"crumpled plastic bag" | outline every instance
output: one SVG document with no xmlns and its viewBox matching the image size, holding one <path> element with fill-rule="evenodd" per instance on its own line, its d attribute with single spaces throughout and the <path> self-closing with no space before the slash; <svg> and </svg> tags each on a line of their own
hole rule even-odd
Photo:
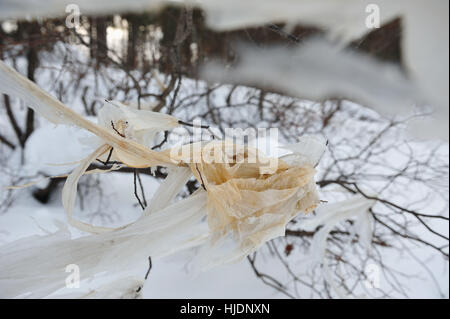
<svg viewBox="0 0 450 319">
<path fill-rule="evenodd" d="M 179 125 L 179 120 L 169 115 L 134 109 L 118 102 L 107 102 L 99 115 L 99 125 L 88 121 L 43 91 L 37 86 L 0 61 L 0 83 L 7 82 L 7 86 L 0 88 L 3 93 L 12 94 L 24 99 L 36 112 L 57 123 L 75 125 L 94 133 L 102 141 L 101 145 L 90 155 L 68 176 L 63 191 L 63 202 L 70 225 L 94 234 L 71 240 L 62 230 L 63 237 L 51 234 L 26 238 L 0 248 L 0 295 L 9 297 L 31 292 L 34 297 L 46 296 L 64 285 L 63 265 L 77 263 L 87 277 L 134 267 L 148 256 L 160 257 L 193 247 L 200 247 L 198 263 L 202 269 L 216 265 L 240 260 L 270 239 L 284 235 L 286 224 L 298 214 L 312 211 L 319 202 L 314 179 L 315 166 L 326 148 L 325 139 L 318 137 L 303 137 L 299 143 L 286 147 L 294 153 L 282 158 L 268 158 L 257 149 L 236 144 L 226 140 L 194 143 L 157 152 L 150 149 L 148 144 L 158 131 L 170 129 Z M 113 147 L 111 158 L 131 167 L 150 167 L 158 165 L 169 167 L 169 175 L 151 201 L 149 207 L 136 222 L 115 229 L 95 226 L 75 220 L 72 216 L 78 181 L 90 164 L 98 158 L 105 159 Z M 187 198 L 173 203 L 174 198 L 192 174 L 203 187 Z M 35 249 L 45 243 L 45 250 Z M 208 223 L 203 222 L 205 215 Z"/>
</svg>

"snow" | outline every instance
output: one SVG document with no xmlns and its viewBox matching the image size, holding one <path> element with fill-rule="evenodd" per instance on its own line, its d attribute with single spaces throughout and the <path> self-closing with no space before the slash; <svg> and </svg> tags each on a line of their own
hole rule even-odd
<svg viewBox="0 0 450 319">
<path fill-rule="evenodd" d="M 449 113 L 449 95 L 448 90 L 449 82 L 449 54 L 448 43 L 449 29 L 448 0 L 434 0 L 431 6 L 429 1 L 421 0 L 399 0 L 395 1 L 379 0 L 375 4 L 380 12 L 380 24 L 399 16 L 404 18 L 402 29 L 402 51 L 405 57 L 406 67 L 411 78 L 433 106 L 436 113 L 432 127 L 426 132 L 427 123 L 419 122 L 415 124 L 428 136 L 438 136 L 448 141 L 448 121 L 442 120 L 447 118 Z M 227 30 L 276 22 L 285 20 L 290 26 L 300 21 L 305 24 L 318 27 L 327 31 L 328 37 L 342 44 L 366 34 L 370 29 L 365 23 L 368 16 L 368 6 L 373 4 L 371 0 L 349 0 L 345 1 L 329 0 L 318 2 L 314 0 L 249 0 L 245 1 L 237 0 L 209 0 L 207 1 L 194 1 L 191 5 L 202 8 L 206 13 L 206 22 L 210 27 L 220 30 Z M 35 1 L 23 0 L 9 0 L 2 4 L 3 8 L 0 12 L 0 19 L 23 18 L 33 16 L 64 16 L 66 7 L 69 2 L 65 0 L 54 0 L 43 5 Z M 169 4 L 177 4 L 181 1 L 161 0 L 134 0 L 130 1 L 110 0 L 106 8 L 101 2 L 79 0 L 77 4 L 84 13 L 114 13 L 125 11 L 141 12 L 144 8 L 148 10 L 157 10 Z"/>
<path fill-rule="evenodd" d="M 190 250 L 170 257 L 154 260 L 152 269 L 142 294 L 146 298 L 279 298 L 286 297 L 265 285 L 257 278 L 246 260 L 231 265 L 221 266 L 204 272 L 193 274 L 191 261 L 196 250 Z M 21 155 L 19 150 L 8 155 L 7 174 L 2 175 L 1 187 L 11 185 L 14 175 L 22 176 L 26 181 L 39 179 L 43 175 L 56 175 L 70 172 L 75 165 L 59 165 L 81 160 L 95 148 L 85 141 L 92 136 L 76 128 L 61 125 L 57 127 L 45 120 L 39 119 L 39 127 L 27 142 L 24 165 L 20 164 Z M 84 193 L 83 201 L 79 199 L 75 214 L 79 219 L 103 226 L 116 227 L 136 220 L 141 214 L 133 194 L 132 175 L 112 172 L 98 177 L 84 176 L 81 181 L 90 191 Z M 4 244 L 32 234 L 44 234 L 43 229 L 56 231 L 54 220 L 67 223 L 61 203 L 60 189 L 52 195 L 50 202 L 44 205 L 36 201 L 31 195 L 33 188 L 14 191 L 12 206 L 0 218 L 0 243 Z M 410 273 L 411 277 L 400 278 L 407 287 L 408 296 L 415 298 L 449 298 L 449 268 L 448 261 L 422 247 L 411 247 L 430 270 L 430 274 L 405 251 L 401 253 L 390 248 L 382 249 L 384 261 L 398 270 Z M 354 155 L 354 146 L 363 146 L 369 134 L 380 129 L 381 121 L 366 122 L 358 120 L 358 116 L 378 116 L 375 112 L 365 109 L 356 111 L 353 118 L 336 118 L 339 133 L 328 137 L 334 141 L 349 139 L 353 143 L 341 148 L 333 155 L 340 158 Z M 407 158 L 398 153 L 406 150 L 398 149 L 375 157 L 374 161 L 356 169 L 362 173 L 388 173 L 403 165 Z M 121 71 L 109 70 L 110 78 L 98 78 L 90 72 L 81 82 L 80 87 L 96 83 L 96 88 L 89 90 L 88 99 L 103 99 L 108 93 L 108 88 L 116 84 L 115 79 L 123 78 Z M 59 58 L 51 59 L 45 56 L 45 65 L 39 69 L 38 84 L 56 96 L 56 90 L 54 78 L 58 73 L 52 67 L 60 68 Z M 427 191 L 408 181 L 398 189 L 390 189 L 391 199 L 402 203 L 406 192 L 409 201 L 419 199 Z M 311 256 L 295 249 L 291 257 L 295 262 L 295 270 L 307 277 L 311 272 L 318 271 L 318 265 L 310 262 Z M 283 280 L 287 280 L 283 266 L 271 257 L 265 246 L 260 249 L 265 257 L 261 259 L 262 268 L 268 272 L 279 274 Z M 251 119 L 253 114 L 257 112 L 253 106 L 245 105 L 232 110 L 218 110 L 225 119 Z M 71 85 L 64 102 L 81 114 L 83 109 L 77 89 Z M 437 195 L 429 200 L 425 212 L 443 211 L 448 217 L 448 203 Z M 187 119 L 195 118 L 207 110 L 205 103 L 198 103 L 195 110 L 180 108 L 175 115 Z M 148 199 L 155 193 L 160 182 L 150 176 L 142 175 Z M 207 83 L 184 79 L 181 95 L 206 87 Z M 142 279 L 146 271 L 146 256 L 142 256 L 142 263 L 126 275 Z M 337 190 L 322 192 L 322 199 L 332 202 L 345 199 Z M 418 153 L 433 146 L 431 142 L 416 142 L 409 145 Z M 227 87 L 223 86 L 212 99 L 216 105 L 222 105 Z M 448 176 L 431 176 L 436 184 L 448 188 Z M 64 70 L 59 76 L 70 84 L 74 70 Z M 415 230 L 426 239 L 433 238 L 419 225 L 413 225 L 411 230 Z M 430 225 L 448 235 L 448 224 L 436 223 Z M 248 88 L 242 87 L 233 96 L 236 100 L 244 96 Z M 398 136 L 393 135 L 384 140 L 390 143 L 398 141 Z M 381 276 L 381 285 L 391 279 L 387 273 Z M 374 189 L 381 184 L 369 179 L 370 189 Z M 77 238 L 85 234 L 70 228 L 73 236 Z M 19 68 L 24 71 L 24 60 L 19 60 Z M 2 113 L 0 128 L 3 134 L 4 117 Z M 327 154 L 323 160 L 328 164 L 332 159 Z M 19 103 L 13 100 L 15 110 L 20 110 Z M 313 103 L 306 102 L 305 108 L 313 108 Z M 85 58 L 80 53 L 77 57 L 83 63 Z M 308 289 L 304 287 L 303 296 L 308 296 Z M 392 296 L 400 296 L 396 291 Z M 26 109 L 22 106 L 21 113 Z M 57 48 L 63 51 L 65 47 Z M 420 154 L 416 159 L 421 160 Z"/>
<path fill-rule="evenodd" d="M 85 142 L 94 136 L 90 133 L 75 127 L 59 125 L 59 126 L 50 125 L 37 128 L 27 142 L 27 146 L 25 150 L 26 165 L 25 168 L 31 174 L 35 174 L 39 172 L 52 176 L 65 174 L 76 166 L 76 162 L 81 160 L 94 150 L 95 145 Z M 42 143 L 42 141 L 48 141 L 48 143 Z"/>
<path fill-rule="evenodd" d="M 254 274 L 246 259 L 236 264 L 223 266 L 193 275 L 190 262 L 194 253 L 192 250 L 173 256 L 154 260 L 152 270 L 143 291 L 143 298 L 281 298 L 286 297 L 262 283 Z M 103 194 L 101 203 L 96 192 L 86 198 L 84 210 L 77 208 L 77 213 L 81 219 L 105 226 L 116 227 L 137 219 L 140 213 L 133 195 L 132 175 L 117 173 L 109 173 L 100 176 Z M 54 193 L 49 204 L 44 205 L 37 202 L 31 195 L 31 189 L 16 190 L 14 204 L 6 214 L 0 215 L 0 241 L 4 243 L 33 234 L 43 234 L 42 229 L 56 230 L 53 220 L 66 221 L 60 198 L 60 191 Z M 83 143 L 81 131 L 75 128 L 60 126 L 56 127 L 47 122 L 33 133 L 27 151 L 38 150 L 37 154 L 31 154 L 29 173 L 43 171 L 48 174 L 63 173 L 69 167 L 49 166 L 48 162 L 65 163 L 81 158 L 84 152 L 90 152 Z M 412 264 L 410 256 L 406 253 L 399 255 L 397 251 L 386 249 L 384 253 L 385 261 L 399 270 L 411 272 L 412 277 L 405 279 L 409 297 L 426 298 L 448 296 L 448 283 L 449 273 L 448 262 L 438 256 L 431 254 L 422 248 L 414 248 L 434 274 L 437 284 L 430 277 L 417 263 Z M 159 184 L 153 177 L 142 175 L 148 199 L 155 192 Z M 284 273 L 283 266 L 267 257 L 262 265 L 266 271 L 274 273 Z M 146 272 L 145 255 L 143 259 L 142 266 L 127 274 L 141 279 Z M 303 264 L 296 264 L 297 270 L 307 272 L 309 267 L 318 267 L 308 261 Z M 292 257 L 307 261 L 311 258 L 294 252 Z M 82 236 L 81 232 L 71 229 L 74 237 Z M 335 198 L 324 193 L 323 199 L 331 201 Z M 54 145 L 64 146 L 64 142 L 71 148 L 63 147 L 64 151 Z M 390 278 L 381 276 L 381 284 Z M 416 148 L 423 147 L 423 143 L 417 143 Z M 83 177 L 84 180 L 92 177 Z M 434 207 L 429 208 L 432 212 Z"/>
</svg>

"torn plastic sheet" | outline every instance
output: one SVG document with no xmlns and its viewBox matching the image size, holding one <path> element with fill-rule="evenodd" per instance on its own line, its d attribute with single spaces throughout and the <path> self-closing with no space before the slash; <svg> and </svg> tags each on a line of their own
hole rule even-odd
<svg viewBox="0 0 450 319">
<path fill-rule="evenodd" d="M 98 273 L 117 272 L 137 266 L 144 256 L 160 257 L 209 242 L 199 259 L 202 269 L 222 263 L 237 261 L 258 248 L 268 240 L 284 234 L 286 224 L 299 213 L 306 213 L 314 209 L 319 202 L 314 179 L 315 170 L 312 164 L 325 149 L 325 140 L 313 137 L 301 139 L 304 146 L 310 145 L 310 153 L 297 145 L 291 149 L 303 162 L 292 160 L 293 166 L 280 159 L 266 157 L 258 149 L 225 141 L 200 142 L 158 152 L 150 150 L 136 135 L 139 131 L 165 130 L 178 125 L 178 120 L 168 115 L 136 110 L 114 103 L 107 103 L 101 114 L 99 124 L 92 123 L 74 112 L 4 64 L 0 63 L 0 82 L 15 83 L 2 92 L 9 94 L 18 93 L 20 98 L 28 99 L 37 113 L 49 118 L 58 113 L 57 119 L 64 118 L 62 123 L 76 125 L 93 133 L 104 142 L 69 175 L 63 190 L 63 203 L 71 225 L 95 235 L 72 239 L 64 227 L 54 234 L 28 237 L 0 248 L 0 282 L 3 296 L 22 296 L 26 293 L 31 293 L 30 297 L 45 297 L 61 288 L 66 274 L 63 269 L 66 265 L 77 264 L 88 279 Z M 115 229 L 103 228 L 80 222 L 72 218 L 78 180 L 84 173 L 91 162 L 100 156 L 104 161 L 110 148 L 115 148 L 110 157 L 132 167 L 169 166 L 169 175 L 151 202 L 154 206 L 144 212 L 143 216 L 133 223 Z M 192 174 L 203 187 L 187 198 L 171 204 L 174 198 Z M 224 255 L 219 249 L 228 238 L 232 238 L 230 249 Z M 139 120 L 140 112 L 144 112 L 149 124 Z"/>
<path fill-rule="evenodd" d="M 397 66 L 380 62 L 369 56 L 349 49 L 343 49 L 322 38 L 315 38 L 303 44 L 295 50 L 279 47 L 262 50 L 258 48 L 240 46 L 237 51 L 240 58 L 238 65 L 231 68 L 226 67 L 217 62 L 210 62 L 204 65 L 202 73 L 205 78 L 212 82 L 258 85 L 264 85 L 281 91 L 293 96 L 319 101 L 334 98 L 346 98 L 370 107 L 383 114 L 407 114 L 412 112 L 414 104 L 424 101 L 414 84 L 405 76 Z"/>
<path fill-rule="evenodd" d="M 146 260 L 146 255 L 156 258 L 175 253 L 179 250 L 197 246 L 206 241 L 209 230 L 200 223 L 206 212 L 206 192 L 201 192 L 178 202 L 164 209 L 142 218 L 137 222 L 121 230 L 71 239 L 68 229 L 63 224 L 58 224 L 59 228 L 57 232 L 41 236 L 35 235 L 1 246 L 0 253 L 0 297 L 7 298 L 25 296 L 29 298 L 42 298 L 64 287 L 67 275 L 65 271 L 66 265 L 75 264 L 79 267 L 83 279 L 90 278 L 99 273 L 119 273 L 124 270 L 132 269 Z"/>
<path fill-rule="evenodd" d="M 449 92 L 449 47 L 448 43 L 449 33 L 449 2 L 445 0 L 398 0 L 394 1 L 388 0 L 306 0 L 233 0 L 181 1 L 159 0 L 110 0 L 106 7 L 103 1 L 97 2 L 86 0 L 78 0 L 77 5 L 83 14 L 96 14 L 115 13 L 148 10 L 156 11 L 167 5 L 182 5 L 186 4 L 204 9 L 206 13 L 206 22 L 212 29 L 227 30 L 264 25 L 270 23 L 286 23 L 290 25 L 301 24 L 317 27 L 325 31 L 328 37 L 339 42 L 341 46 L 366 34 L 372 30 L 365 22 L 376 11 L 381 25 L 397 17 L 402 17 L 402 51 L 407 72 L 420 91 L 434 109 L 436 114 L 432 121 L 415 120 L 413 132 L 420 131 L 419 137 L 438 137 L 448 139 Z M 13 19 L 17 18 L 67 16 L 66 8 L 71 2 L 67 0 L 56 0 L 43 2 L 27 0 L 8 0 L 1 3 L 0 19 Z M 355 67 L 359 64 L 355 59 Z"/>
<path fill-rule="evenodd" d="M 94 134 L 114 148 L 118 157 L 125 163 L 129 163 L 135 167 L 149 167 L 159 165 L 172 166 L 177 165 L 169 157 L 148 148 L 132 139 L 127 139 L 108 127 L 104 127 L 96 124 L 81 116 L 41 89 L 34 83 L 7 65 L 2 61 L 0 61 L 0 92 L 12 96 L 22 99 L 28 107 L 32 108 L 35 112 L 52 122 L 56 124 L 74 125 L 84 129 Z"/>
<path fill-rule="evenodd" d="M 356 195 L 346 200 L 320 206 L 316 211 L 316 216 L 306 220 L 302 223 L 302 229 L 309 231 L 313 231 L 322 226 L 315 234 L 310 249 L 311 254 L 310 259 L 312 263 L 320 263 L 323 267 L 324 278 L 339 298 L 347 298 L 347 293 L 340 288 L 334 279 L 334 275 L 328 266 L 326 258 L 327 248 L 327 239 L 331 231 L 342 221 L 347 219 L 356 218 L 355 228 L 361 242 L 369 250 L 372 239 L 372 224 L 369 209 L 375 204 L 375 200 L 370 200 L 360 195 Z"/>
<path fill-rule="evenodd" d="M 142 288 L 144 284 L 144 280 L 133 276 L 126 276 L 115 279 L 114 281 L 101 285 L 82 294 L 78 293 L 70 293 L 57 295 L 59 299 L 72 299 L 76 298 L 83 299 L 142 299 Z"/>
</svg>

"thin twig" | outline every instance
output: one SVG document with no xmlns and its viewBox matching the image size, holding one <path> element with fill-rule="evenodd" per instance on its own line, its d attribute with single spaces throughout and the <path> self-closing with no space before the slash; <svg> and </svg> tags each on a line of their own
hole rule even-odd
<svg viewBox="0 0 450 319">
<path fill-rule="evenodd" d="M 134 194 L 138 201 L 142 209 L 145 210 L 145 207 L 140 198 L 137 192 L 137 171 L 135 168 L 134 173 Z"/>
</svg>

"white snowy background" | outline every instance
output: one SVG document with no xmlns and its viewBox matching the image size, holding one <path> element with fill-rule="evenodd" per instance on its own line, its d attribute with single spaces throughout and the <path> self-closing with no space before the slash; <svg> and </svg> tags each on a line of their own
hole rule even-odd
<svg viewBox="0 0 450 319">
<path fill-rule="evenodd" d="M 23 184 L 46 176 L 68 173 L 75 165 L 60 165 L 79 161 L 93 150 L 85 141 L 89 134 L 76 128 L 61 126 L 56 127 L 39 117 L 37 127 L 28 141 L 23 155 L 19 149 L 11 153 L 5 146 L 0 144 L 0 158 L 2 165 L 0 172 L 1 200 L 8 199 L 9 206 L 0 213 L 0 245 L 33 234 L 44 234 L 44 230 L 55 230 L 54 220 L 65 222 L 65 214 L 61 204 L 61 186 L 57 192 L 52 193 L 49 203 L 43 205 L 33 198 L 32 191 L 37 187 L 44 187 L 48 181 L 42 181 L 33 187 L 17 190 L 5 190 L 6 186 Z M 264 284 L 256 277 L 247 260 L 231 265 L 224 265 L 206 272 L 193 274 L 190 262 L 195 251 L 187 251 L 168 257 L 155 260 L 143 292 L 144 298 L 284 298 L 285 296 Z M 99 225 L 118 226 L 136 220 L 140 214 L 140 209 L 133 194 L 133 175 L 114 172 L 84 179 L 93 184 L 77 201 L 77 215 L 82 219 Z M 449 298 L 449 261 L 425 247 L 411 247 L 415 255 L 388 248 L 383 249 L 383 259 L 385 263 L 405 274 L 399 278 L 410 298 Z M 53 48 L 56 54 L 40 53 L 41 64 L 38 69 L 37 85 L 57 97 L 56 76 L 60 82 L 64 77 L 69 84 L 73 76 L 68 69 L 60 74 L 61 60 L 67 50 L 83 64 L 86 58 L 85 47 L 73 45 Z M 354 138 L 355 132 L 367 130 L 368 123 L 355 118 L 337 119 L 336 127 L 340 128 L 339 136 L 329 136 L 329 139 Z M 89 98 L 102 100 L 107 94 L 108 86 L 112 82 L 100 81 L 87 71 L 88 75 L 83 79 L 83 83 L 93 86 Z M 408 145 L 420 156 L 422 149 L 428 150 L 439 143 L 439 156 L 448 156 L 448 143 L 426 140 L 416 140 Z M 270 258 L 270 250 L 262 247 L 263 267 L 266 272 L 278 274 L 286 281 L 289 277 L 283 278 L 284 267 L 276 259 Z M 83 110 L 78 88 L 70 88 L 65 92 L 63 102 L 81 114 Z M 309 255 L 294 251 L 292 257 L 296 262 L 294 267 L 307 275 L 308 267 L 317 267 L 308 261 Z M 428 199 L 426 211 L 443 211 L 448 218 L 448 202 L 438 196 Z M 160 182 L 154 178 L 142 175 L 148 199 L 156 190 Z M 111 47 L 120 46 L 121 32 L 110 28 L 108 41 Z M 424 194 L 422 188 L 404 186 L 412 203 Z M 0 109 L 0 133 L 14 137 L 7 129 L 8 123 L 3 109 Z M 394 156 L 383 154 L 391 166 L 400 166 L 404 160 L 397 152 Z M 130 270 L 130 275 L 143 279 L 147 269 L 144 256 L 139 270 Z M 348 102 L 348 107 L 355 107 L 360 115 L 379 116 L 376 112 Z M 186 79 L 183 88 L 187 92 L 205 84 Z M 385 139 L 386 143 L 402 138 L 411 138 L 406 130 Z M 448 235 L 448 223 L 434 223 L 434 228 Z M 229 116 L 250 117 L 252 112 L 243 108 Z M 18 59 L 15 67 L 24 75 L 26 67 L 25 59 Z M 15 111 L 24 113 L 27 107 L 14 99 Z M 112 68 L 109 72 L 111 78 L 121 78 L 124 74 Z M 340 196 L 323 192 L 322 199 L 331 201 Z M 181 118 L 195 116 L 187 111 L 175 115 Z M 448 187 L 448 173 L 440 182 L 443 188 Z M 390 278 L 381 274 L 380 285 Z M 418 226 L 418 232 L 423 231 L 424 238 L 431 235 Z M 72 229 L 74 237 L 81 236 L 81 232 Z M 308 288 L 304 286 L 303 296 L 308 297 Z M 202 106 L 198 106 L 197 114 L 202 114 Z M 399 293 L 392 291 L 392 297 L 399 297 Z M 218 100 L 224 99 L 219 90 Z M 330 160 L 328 153 L 323 160 Z M 315 107 L 313 102 L 307 107 Z M 373 171 L 380 169 L 374 166 Z"/>
</svg>

